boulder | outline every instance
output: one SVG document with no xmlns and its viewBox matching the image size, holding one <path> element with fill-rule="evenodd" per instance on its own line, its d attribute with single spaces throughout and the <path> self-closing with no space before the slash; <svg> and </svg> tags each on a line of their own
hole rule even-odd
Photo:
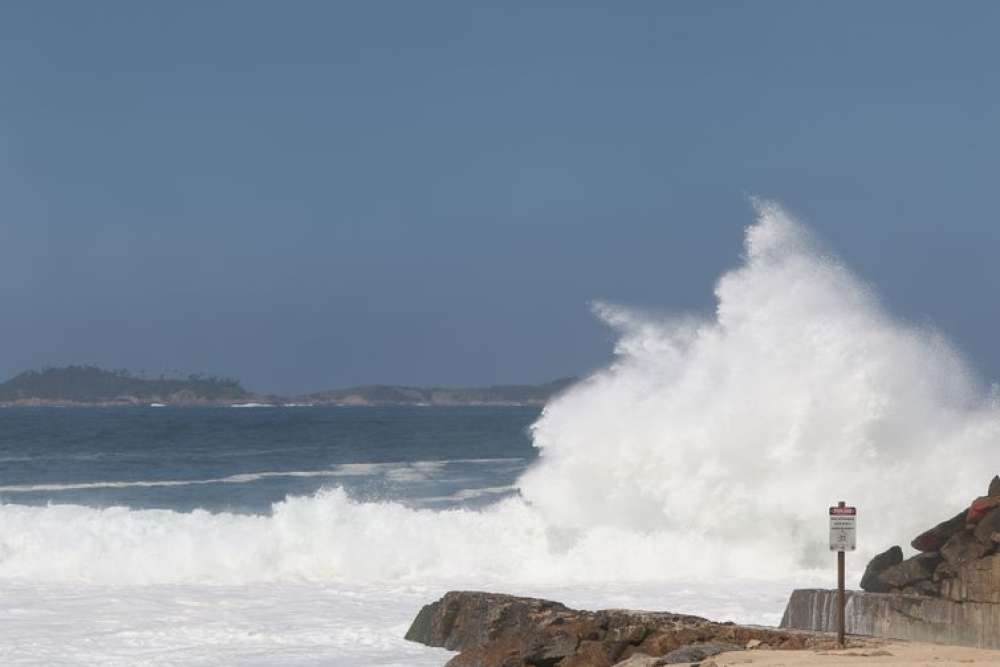
<svg viewBox="0 0 1000 667">
<path fill-rule="evenodd" d="M 614 658 L 609 657 L 608 647 L 601 642 L 588 640 L 580 643 L 575 654 L 566 658 L 558 667 L 611 667 L 614 663 Z"/>
<path fill-rule="evenodd" d="M 1000 603 L 1000 554 L 993 554 L 984 558 L 964 563 L 956 567 L 953 576 L 942 580 L 940 586 L 942 596 L 957 602 Z"/>
<path fill-rule="evenodd" d="M 663 659 L 645 654 L 637 653 L 625 660 L 615 663 L 614 667 L 659 667 L 666 664 Z"/>
<path fill-rule="evenodd" d="M 983 517 L 976 525 L 974 531 L 975 539 L 992 550 L 996 545 L 997 540 L 993 538 L 994 534 L 1000 533 L 1000 506 L 987 512 Z"/>
<path fill-rule="evenodd" d="M 980 558 L 990 549 L 984 543 L 979 541 L 971 531 L 964 530 L 955 532 L 941 548 L 940 554 L 948 564 L 956 565 Z"/>
<path fill-rule="evenodd" d="M 886 585 L 894 589 L 900 589 L 926 579 L 930 579 L 938 565 L 942 562 L 942 557 L 936 553 L 921 553 L 885 570 L 878 575 L 878 579 Z"/>
<path fill-rule="evenodd" d="M 725 643 L 705 643 L 686 646 L 676 649 L 663 656 L 661 664 L 676 664 L 700 662 L 706 658 L 711 657 L 726 652 L 743 650 L 743 647 Z"/>
<path fill-rule="evenodd" d="M 886 551 L 877 555 L 869 562 L 861 579 L 860 586 L 863 590 L 871 592 L 888 592 L 890 589 L 889 585 L 877 578 L 879 574 L 888 568 L 900 564 L 903 560 L 903 554 L 900 546 L 894 546 Z"/>
<path fill-rule="evenodd" d="M 650 635 L 637 647 L 635 651 L 651 655 L 661 656 L 690 643 L 705 641 L 709 638 L 710 634 L 696 628 L 686 629 L 688 630 L 658 632 Z"/>
<path fill-rule="evenodd" d="M 989 485 L 987 495 L 990 496 L 1000 496 L 1000 475 L 996 475 L 991 481 Z"/>
<path fill-rule="evenodd" d="M 966 525 L 976 524 L 992 509 L 1000 506 L 1000 496 L 982 496 L 973 501 L 969 508 L 965 518 Z"/>
<path fill-rule="evenodd" d="M 451 650 L 459 650 L 482 645 L 512 635 L 522 635 L 534 630 L 540 622 L 553 619 L 560 614 L 567 614 L 570 610 L 560 603 L 545 600 L 479 592 L 452 591 L 448 593 L 438 601 L 422 608 L 404 638 L 430 646 L 442 647 Z"/>
<path fill-rule="evenodd" d="M 493 643 L 468 649 L 453 658 L 447 663 L 447 667 L 525 667 L 516 646 L 502 643 Z"/>
<path fill-rule="evenodd" d="M 916 537 L 911 543 L 912 548 L 922 552 L 931 552 L 939 550 L 952 535 L 965 527 L 967 511 L 963 511 L 954 517 L 935 526 Z"/>
<path fill-rule="evenodd" d="M 541 667 L 551 667 L 568 657 L 575 654 L 581 641 L 579 636 L 566 633 L 557 633 L 555 634 L 541 634 L 533 636 L 521 652 L 521 656 L 524 662 Z"/>
<path fill-rule="evenodd" d="M 903 588 L 899 592 L 905 595 L 914 595 L 935 597 L 939 595 L 939 587 L 931 580 L 921 580 Z"/>
<path fill-rule="evenodd" d="M 946 561 L 944 561 L 938 565 L 932 577 L 932 582 L 939 582 L 945 579 L 953 577 L 957 574 L 957 568 Z"/>
</svg>

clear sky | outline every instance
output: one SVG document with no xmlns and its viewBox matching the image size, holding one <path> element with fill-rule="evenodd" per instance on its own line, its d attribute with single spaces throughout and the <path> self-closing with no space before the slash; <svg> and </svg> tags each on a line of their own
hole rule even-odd
<svg viewBox="0 0 1000 667">
<path fill-rule="evenodd" d="M 1000 2 L 494 2 L 241 2 L 4 2 L 0 19 L 0 377 L 39 366 L 82 362 L 156 372 L 174 370 L 235 375 L 255 390 L 291 392 L 374 382 L 451 385 L 541 381 L 587 371 L 609 360 L 614 336 L 591 316 L 587 303 L 598 298 L 661 311 L 710 310 L 715 277 L 738 262 L 743 227 L 753 220 L 747 194 L 776 198 L 810 224 L 843 259 L 876 287 L 895 315 L 936 326 L 952 339 L 987 379 L 1000 379 L 1000 217 Z"/>
</svg>

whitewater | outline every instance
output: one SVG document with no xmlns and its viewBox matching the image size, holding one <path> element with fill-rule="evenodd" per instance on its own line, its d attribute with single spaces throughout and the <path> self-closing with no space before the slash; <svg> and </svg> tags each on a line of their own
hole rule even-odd
<svg viewBox="0 0 1000 667">
<path fill-rule="evenodd" d="M 939 332 L 892 317 L 872 290 L 775 203 L 756 202 L 757 221 L 747 228 L 742 261 L 718 279 L 714 315 L 665 315 L 598 303 L 594 310 L 619 336 L 613 363 L 552 400 L 530 426 L 532 453 L 403 462 L 357 461 L 321 469 L 295 467 L 294 451 L 273 453 L 293 467 L 285 470 L 220 470 L 201 479 L 82 480 L 62 479 L 0 480 L 0 663 L 441 665 L 449 653 L 406 643 L 401 638 L 417 609 L 451 587 L 550 596 L 580 607 L 642 607 L 700 614 L 724 620 L 775 624 L 792 587 L 831 585 L 834 576 L 827 544 L 826 507 L 842 499 L 859 507 L 858 552 L 849 557 L 849 576 L 855 584 L 869 556 L 894 544 L 904 545 L 934 517 L 950 516 L 969 501 L 1000 468 L 998 393 L 975 374 Z M 222 508 L 68 502 L 58 494 L 120 488 L 181 495 L 194 488 L 231 489 L 280 482 L 314 487 L 258 487 L 277 495 L 267 508 L 241 511 Z M 378 475 L 384 492 L 367 498 L 351 489 L 352 478 Z"/>
</svg>

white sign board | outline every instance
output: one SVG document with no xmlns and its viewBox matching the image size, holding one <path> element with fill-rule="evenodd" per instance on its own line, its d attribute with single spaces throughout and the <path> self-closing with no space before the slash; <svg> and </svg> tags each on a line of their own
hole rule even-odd
<svg viewBox="0 0 1000 667">
<path fill-rule="evenodd" d="M 857 509 L 853 507 L 830 507 L 829 512 L 830 534 L 830 551 L 852 551 L 856 549 L 856 525 Z"/>
</svg>

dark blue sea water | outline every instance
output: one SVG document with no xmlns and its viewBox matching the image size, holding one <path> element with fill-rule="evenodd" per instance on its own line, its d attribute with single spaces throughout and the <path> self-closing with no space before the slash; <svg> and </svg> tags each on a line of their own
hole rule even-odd
<svg viewBox="0 0 1000 667">
<path fill-rule="evenodd" d="M 196 508 L 243 513 L 263 513 L 288 495 L 309 495 L 323 487 L 340 486 L 358 500 L 397 500 L 416 507 L 478 506 L 511 494 L 513 481 L 535 457 L 527 428 L 539 416 L 539 409 L 478 407 L 442 408 L 301 407 L 297 408 L 140 408 L 94 409 L 23 408 L 0 410 L 0 502 L 23 504 L 69 503 L 99 507 L 120 506 L 188 511 Z"/>
</svg>

